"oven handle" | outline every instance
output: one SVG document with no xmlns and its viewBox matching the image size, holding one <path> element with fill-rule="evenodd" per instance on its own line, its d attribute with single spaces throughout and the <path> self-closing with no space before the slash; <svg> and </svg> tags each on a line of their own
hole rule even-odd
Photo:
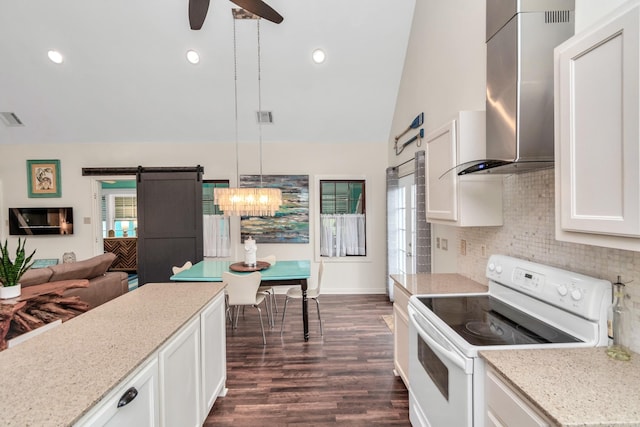
<svg viewBox="0 0 640 427">
<path fill-rule="evenodd" d="M 447 348 L 442 344 L 437 341 L 434 337 L 437 336 L 437 332 L 431 326 L 427 324 L 414 312 L 411 312 L 412 318 L 417 327 L 416 329 L 419 334 L 431 348 L 441 354 L 465 372 L 465 374 L 473 374 L 472 360 L 469 360 L 458 354 L 451 347 Z"/>
</svg>

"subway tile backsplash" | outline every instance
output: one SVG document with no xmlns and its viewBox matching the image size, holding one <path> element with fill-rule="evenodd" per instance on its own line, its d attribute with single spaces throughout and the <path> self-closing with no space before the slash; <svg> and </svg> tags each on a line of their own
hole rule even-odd
<svg viewBox="0 0 640 427">
<path fill-rule="evenodd" d="M 569 270 L 615 282 L 619 274 L 626 284 L 626 290 L 630 297 L 627 303 L 632 317 L 633 331 L 631 349 L 640 353 L 640 252 L 636 252 L 556 241 L 555 236 L 554 173 L 553 169 L 539 171 L 516 175 L 505 175 L 504 180 L 504 226 L 498 227 L 457 228 L 458 246 L 461 239 L 466 240 L 466 255 L 458 255 L 458 269 L 460 273 L 482 283 L 486 282 L 485 267 L 490 254 L 499 253 Z M 482 255 L 482 245 L 486 247 L 486 255 Z"/>
</svg>

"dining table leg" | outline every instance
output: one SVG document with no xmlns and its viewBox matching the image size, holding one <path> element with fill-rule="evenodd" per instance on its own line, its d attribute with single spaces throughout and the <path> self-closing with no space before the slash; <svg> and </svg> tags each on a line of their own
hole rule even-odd
<svg viewBox="0 0 640 427">
<path fill-rule="evenodd" d="M 308 280 L 304 279 L 301 284 L 302 298 L 302 308 L 303 324 L 304 340 L 307 341 L 309 340 L 309 333 L 308 316 L 307 293 L 307 281 Z"/>
</svg>

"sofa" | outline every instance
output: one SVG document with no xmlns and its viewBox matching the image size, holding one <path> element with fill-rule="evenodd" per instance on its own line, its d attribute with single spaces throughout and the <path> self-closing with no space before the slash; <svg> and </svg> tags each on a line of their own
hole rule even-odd
<svg viewBox="0 0 640 427">
<path fill-rule="evenodd" d="M 44 283 L 76 279 L 89 279 L 89 284 L 87 288 L 81 288 L 69 289 L 64 292 L 63 296 L 77 296 L 83 301 L 89 304 L 89 308 L 94 308 L 102 304 L 128 292 L 128 275 L 124 272 L 109 272 L 108 270 L 116 258 L 115 254 L 108 252 L 88 259 L 75 262 L 59 264 L 42 268 L 30 269 L 21 277 L 20 282 L 23 289 L 30 286 L 36 286 Z"/>
</svg>

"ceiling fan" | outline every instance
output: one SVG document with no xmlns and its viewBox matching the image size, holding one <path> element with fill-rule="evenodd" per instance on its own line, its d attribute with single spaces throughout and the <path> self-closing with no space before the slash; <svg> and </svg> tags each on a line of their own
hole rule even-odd
<svg viewBox="0 0 640 427">
<path fill-rule="evenodd" d="M 234 3 L 244 9 L 260 17 L 268 20 L 277 24 L 281 23 L 283 21 L 283 17 L 266 3 L 261 0 L 230 0 Z M 209 6 L 210 0 L 189 0 L 189 16 L 190 26 L 192 30 L 200 30 L 204 22 Z"/>
</svg>

